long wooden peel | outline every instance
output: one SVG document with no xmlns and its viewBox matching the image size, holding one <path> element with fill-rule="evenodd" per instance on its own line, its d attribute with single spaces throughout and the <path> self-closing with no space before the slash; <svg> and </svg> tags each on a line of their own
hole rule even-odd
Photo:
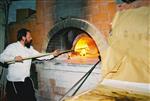
<svg viewBox="0 0 150 101">
<path fill-rule="evenodd" d="M 53 55 L 52 53 L 47 53 L 43 54 L 34 56 L 28 57 L 23 58 L 22 60 L 27 60 L 31 59 L 38 58 L 46 56 Z M 75 50 L 67 50 L 60 52 L 60 54 L 58 54 L 58 56 L 62 54 L 74 51 Z M 12 64 L 18 61 L 12 60 L 5 62 L 8 64 Z M 56 55 L 56 57 L 57 57 L 57 56 Z"/>
</svg>

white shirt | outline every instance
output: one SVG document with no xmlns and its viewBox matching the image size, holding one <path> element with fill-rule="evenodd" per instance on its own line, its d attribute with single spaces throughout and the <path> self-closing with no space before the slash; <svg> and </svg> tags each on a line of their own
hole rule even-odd
<svg viewBox="0 0 150 101">
<path fill-rule="evenodd" d="M 5 50 L 4 50 L 2 54 L 0 54 L 0 62 L 4 63 L 4 62 L 12 60 L 17 56 L 20 56 L 24 58 L 27 57 L 36 56 L 42 54 L 40 53 L 33 48 L 32 46 L 29 48 L 24 47 L 19 41 L 14 43 L 13 43 L 7 46 Z M 32 61 L 30 58 L 29 60 L 25 60 L 22 62 L 15 62 L 14 64 L 10 64 L 8 67 L 8 69 L 7 80 L 10 81 L 16 82 L 17 81 L 24 81 L 25 77 L 29 77 L 30 75 L 31 60 Z M 55 57 L 52 55 L 48 55 L 50 56 L 47 56 L 39 58 L 37 59 L 49 59 Z"/>
</svg>

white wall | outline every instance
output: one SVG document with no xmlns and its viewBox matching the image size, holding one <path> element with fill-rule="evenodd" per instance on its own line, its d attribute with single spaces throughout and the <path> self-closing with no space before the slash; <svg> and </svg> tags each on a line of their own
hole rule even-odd
<svg viewBox="0 0 150 101">
<path fill-rule="evenodd" d="M 39 101 L 47 101 L 51 100 L 54 101 L 58 101 L 62 96 L 63 95 L 79 80 L 88 70 L 90 70 L 94 64 L 92 65 L 72 64 L 68 64 L 63 61 L 54 60 L 56 61 L 44 62 L 44 64 L 36 64 L 36 68 L 38 73 L 38 80 L 39 90 L 38 88 L 39 94 Z M 84 91 L 86 91 L 90 89 L 93 89 L 98 84 L 101 77 L 100 70 L 100 64 L 98 64 L 91 74 L 82 86 L 77 93 L 78 94 Z M 75 90 L 80 85 L 78 84 L 68 95 L 70 96 Z M 80 83 L 81 85 L 81 82 Z"/>
</svg>

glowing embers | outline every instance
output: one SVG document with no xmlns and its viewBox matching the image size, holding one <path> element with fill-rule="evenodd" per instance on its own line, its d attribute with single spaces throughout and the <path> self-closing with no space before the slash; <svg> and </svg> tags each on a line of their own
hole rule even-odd
<svg viewBox="0 0 150 101">
<path fill-rule="evenodd" d="M 73 52 L 71 52 L 68 56 L 68 61 L 66 61 L 72 63 L 87 64 L 91 64 L 95 63 L 96 60 L 97 62 L 99 54 L 98 51 L 97 47 L 93 39 L 86 34 L 81 34 L 77 36 L 74 41 L 72 49 L 75 51 Z"/>
</svg>

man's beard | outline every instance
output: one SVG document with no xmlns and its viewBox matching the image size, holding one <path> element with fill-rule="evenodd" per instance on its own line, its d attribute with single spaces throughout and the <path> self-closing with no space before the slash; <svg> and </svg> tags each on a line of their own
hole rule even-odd
<svg viewBox="0 0 150 101">
<path fill-rule="evenodd" d="M 29 42 L 26 41 L 25 44 L 26 47 L 29 48 L 32 46 L 32 40 Z"/>
</svg>

